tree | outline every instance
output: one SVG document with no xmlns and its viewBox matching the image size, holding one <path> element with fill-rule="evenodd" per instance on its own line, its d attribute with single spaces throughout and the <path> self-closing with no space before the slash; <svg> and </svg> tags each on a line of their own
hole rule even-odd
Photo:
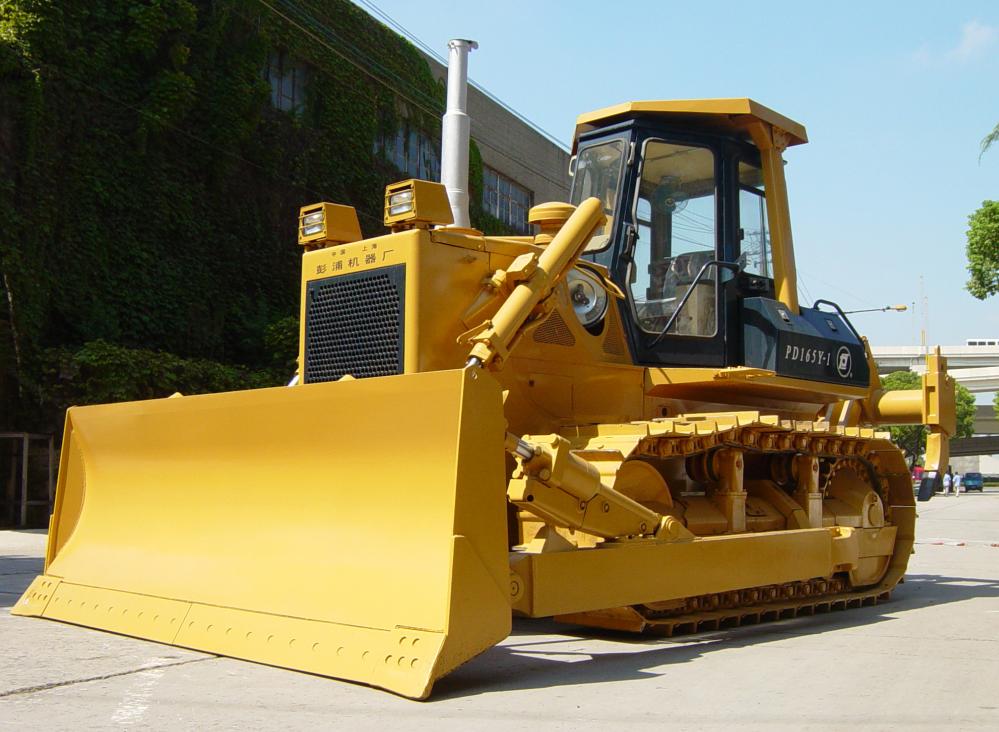
<svg viewBox="0 0 999 732">
<path fill-rule="evenodd" d="M 912 467 L 921 458 L 925 450 L 926 428 L 922 425 L 904 425 L 890 427 L 892 441 L 904 451 Z M 975 400 L 972 393 L 961 384 L 956 384 L 956 391 L 955 395 L 957 423 L 956 434 L 951 437 L 970 437 L 974 430 Z M 921 376 L 911 371 L 906 370 L 891 373 L 881 378 L 882 386 L 887 391 L 921 389 Z"/>
<path fill-rule="evenodd" d="M 971 437 L 974 433 L 974 421 L 976 408 L 974 395 L 965 387 L 961 384 L 957 382 L 955 395 L 956 403 L 957 430 L 954 437 Z"/>
<path fill-rule="evenodd" d="M 999 292 L 999 201 L 985 201 L 980 209 L 969 217 L 969 229 L 967 233 L 967 250 L 968 268 L 971 278 L 965 287 L 977 299 L 984 299 Z M 982 141 L 979 160 L 999 138 L 999 123 Z M 995 407 L 999 411 L 999 401 Z"/>
<path fill-rule="evenodd" d="M 999 293 L 999 201 L 984 201 L 981 207 L 969 217 L 969 228 L 967 232 L 967 245 L 966 252 L 968 264 L 967 268 L 971 276 L 966 286 L 967 290 L 976 298 L 982 299 Z"/>
</svg>

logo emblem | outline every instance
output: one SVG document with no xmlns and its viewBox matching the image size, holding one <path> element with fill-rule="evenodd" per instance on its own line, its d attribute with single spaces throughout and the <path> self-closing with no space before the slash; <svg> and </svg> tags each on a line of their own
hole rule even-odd
<svg viewBox="0 0 999 732">
<path fill-rule="evenodd" d="M 842 378 L 849 378 L 852 374 L 852 358 L 849 349 L 845 346 L 841 346 L 837 353 L 836 366 L 838 374 Z"/>
</svg>

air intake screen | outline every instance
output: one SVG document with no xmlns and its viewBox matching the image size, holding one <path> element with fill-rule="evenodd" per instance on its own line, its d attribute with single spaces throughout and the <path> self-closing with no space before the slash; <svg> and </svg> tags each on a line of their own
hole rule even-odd
<svg viewBox="0 0 999 732">
<path fill-rule="evenodd" d="M 575 339 L 559 312 L 555 310 L 549 316 L 536 330 L 534 334 L 535 342 L 555 344 L 563 346 L 571 346 L 575 345 Z"/>
<path fill-rule="evenodd" d="M 394 266 L 311 281 L 308 285 L 305 336 L 305 383 L 311 383 L 336 380 L 348 374 L 360 378 L 399 374 L 403 372 L 405 265 Z"/>
</svg>

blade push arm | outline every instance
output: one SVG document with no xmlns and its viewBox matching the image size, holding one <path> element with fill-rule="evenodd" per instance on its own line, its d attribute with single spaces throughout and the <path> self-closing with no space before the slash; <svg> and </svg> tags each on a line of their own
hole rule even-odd
<svg viewBox="0 0 999 732">
<path fill-rule="evenodd" d="M 509 485 L 508 497 L 511 502 L 534 513 L 553 525 L 580 530 L 605 538 L 650 535 L 655 534 L 661 522 L 661 516 L 601 482 L 601 477 L 596 467 L 571 452 L 569 442 L 560 436 L 552 435 L 518 438 L 512 434 L 507 436 L 507 449 L 519 462 Z"/>
<path fill-rule="evenodd" d="M 602 482 L 600 473 L 595 466 L 573 453 L 569 441 L 556 434 L 520 437 L 507 433 L 506 450 L 517 459 L 518 465 L 509 484 L 507 496 L 511 503 L 532 513 L 551 525 L 577 530 L 606 539 L 653 538 L 664 541 L 688 540 L 693 538 L 680 521 L 671 516 L 659 514 Z"/>
</svg>

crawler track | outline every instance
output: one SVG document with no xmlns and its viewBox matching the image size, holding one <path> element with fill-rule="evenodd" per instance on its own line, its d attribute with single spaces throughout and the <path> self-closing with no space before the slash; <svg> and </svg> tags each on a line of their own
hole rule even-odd
<svg viewBox="0 0 999 732">
<path fill-rule="evenodd" d="M 559 621 L 604 628 L 673 636 L 877 604 L 888 600 L 894 587 L 902 580 L 914 540 L 915 506 L 910 477 L 903 455 L 883 434 L 867 429 L 833 427 L 823 422 L 793 422 L 751 412 L 725 414 L 689 415 L 673 419 L 616 426 L 599 434 L 577 434 L 581 449 L 591 453 L 616 449 L 629 458 L 684 459 L 689 471 L 714 449 L 725 447 L 740 448 L 748 461 L 773 466 L 771 479 L 790 495 L 793 485 L 791 474 L 783 469 L 794 455 L 814 456 L 820 460 L 819 488 L 824 495 L 838 471 L 849 468 L 862 473 L 883 504 L 885 526 L 897 526 L 897 538 L 883 575 L 875 583 L 853 588 L 846 572 L 788 583 L 746 588 L 729 592 L 674 599 L 661 602 L 556 616 Z M 826 518 L 822 525 L 833 527 Z"/>
<path fill-rule="evenodd" d="M 813 580 L 808 583 L 790 583 L 747 590 L 688 598 L 681 609 L 673 613 L 666 613 L 648 605 L 556 616 L 560 622 L 633 632 L 645 632 L 670 637 L 749 625 L 880 604 L 889 600 L 893 588 L 885 588 L 883 583 L 869 589 L 799 595 L 793 594 L 805 585 L 843 586 L 842 581 Z M 772 593 L 778 598 L 763 602 L 746 599 L 761 593 Z M 737 602 L 729 602 L 725 597 L 734 594 L 740 596 Z"/>
</svg>

